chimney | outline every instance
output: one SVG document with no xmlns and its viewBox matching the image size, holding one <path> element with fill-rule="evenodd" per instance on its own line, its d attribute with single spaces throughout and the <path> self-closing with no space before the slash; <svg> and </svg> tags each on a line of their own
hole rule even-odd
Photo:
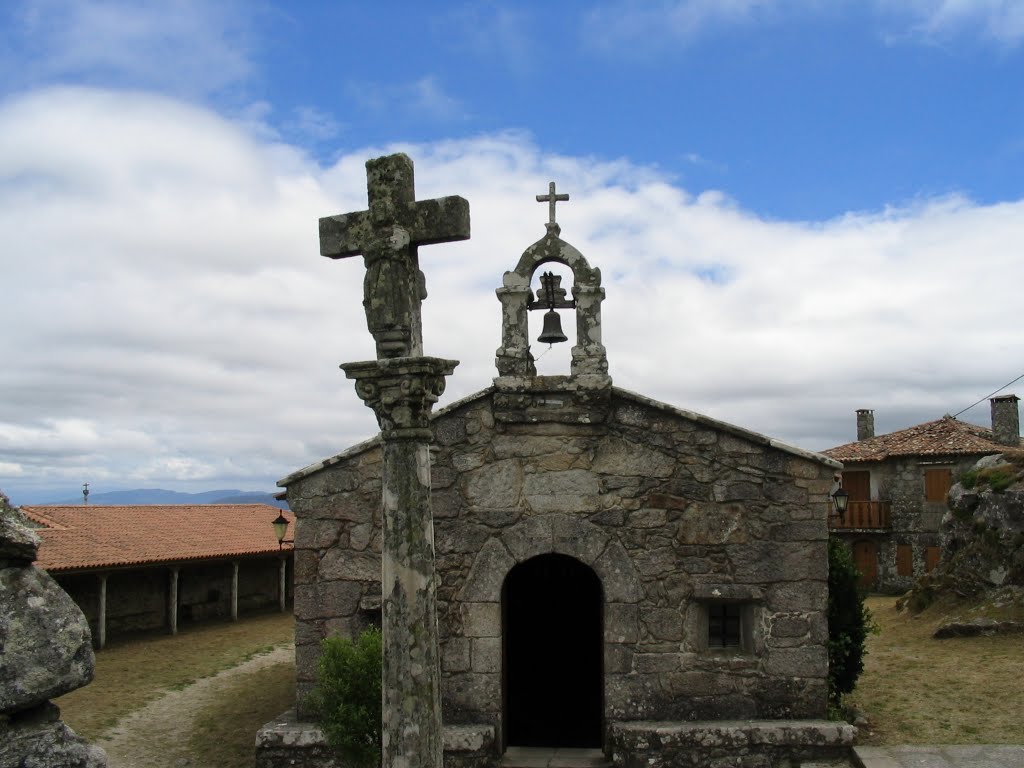
<svg viewBox="0 0 1024 768">
<path fill-rule="evenodd" d="M 1015 394 L 990 398 L 993 437 L 995 442 L 1009 446 L 1019 447 L 1020 442 L 1019 410 L 1018 405 L 1019 399 Z"/>
<path fill-rule="evenodd" d="M 875 432 L 873 410 L 867 409 L 859 409 L 856 411 L 857 421 L 857 440 L 860 441 L 875 437 Z"/>
</svg>

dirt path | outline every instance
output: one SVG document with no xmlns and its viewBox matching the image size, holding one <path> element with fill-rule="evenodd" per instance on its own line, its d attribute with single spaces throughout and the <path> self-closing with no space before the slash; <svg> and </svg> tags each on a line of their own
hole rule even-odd
<svg viewBox="0 0 1024 768">
<path fill-rule="evenodd" d="M 193 714 L 215 699 L 224 686 L 238 678 L 276 664 L 289 663 L 294 659 L 294 646 L 288 645 L 255 657 L 239 665 L 198 681 L 179 691 L 170 691 L 122 720 L 108 733 L 96 743 L 107 752 L 109 768 L 184 768 L 188 766 L 203 768 L 192 761 L 188 752 L 189 737 L 193 727 Z"/>
</svg>

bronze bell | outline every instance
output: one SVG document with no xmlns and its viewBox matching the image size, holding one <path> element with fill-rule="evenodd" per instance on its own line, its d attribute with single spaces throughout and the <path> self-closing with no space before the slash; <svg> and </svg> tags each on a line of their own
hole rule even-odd
<svg viewBox="0 0 1024 768">
<path fill-rule="evenodd" d="M 543 320 L 543 328 L 541 333 L 538 338 L 538 342 L 550 344 L 564 342 L 568 340 L 561 327 L 560 316 L 555 310 L 549 309 L 545 314 Z"/>
</svg>

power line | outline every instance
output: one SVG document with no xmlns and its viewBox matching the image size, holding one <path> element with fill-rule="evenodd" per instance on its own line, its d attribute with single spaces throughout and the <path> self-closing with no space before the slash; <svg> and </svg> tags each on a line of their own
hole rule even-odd
<svg viewBox="0 0 1024 768">
<path fill-rule="evenodd" d="M 983 397 L 971 405 L 954 415 L 955 418 L 979 404 L 1010 386 L 1023 378 L 1024 378 L 1024 374 L 1021 375 L 989 394 Z"/>
</svg>

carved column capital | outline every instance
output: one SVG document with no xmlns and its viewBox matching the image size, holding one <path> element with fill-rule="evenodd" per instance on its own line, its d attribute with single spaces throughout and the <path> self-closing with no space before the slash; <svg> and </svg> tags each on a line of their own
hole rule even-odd
<svg viewBox="0 0 1024 768">
<path fill-rule="evenodd" d="M 453 373 L 458 361 L 429 357 L 404 357 L 342 364 L 346 377 L 355 380 L 356 393 L 375 414 L 384 440 L 432 440 L 429 420 L 433 405 L 444 391 L 446 385 L 445 378 Z"/>
</svg>

